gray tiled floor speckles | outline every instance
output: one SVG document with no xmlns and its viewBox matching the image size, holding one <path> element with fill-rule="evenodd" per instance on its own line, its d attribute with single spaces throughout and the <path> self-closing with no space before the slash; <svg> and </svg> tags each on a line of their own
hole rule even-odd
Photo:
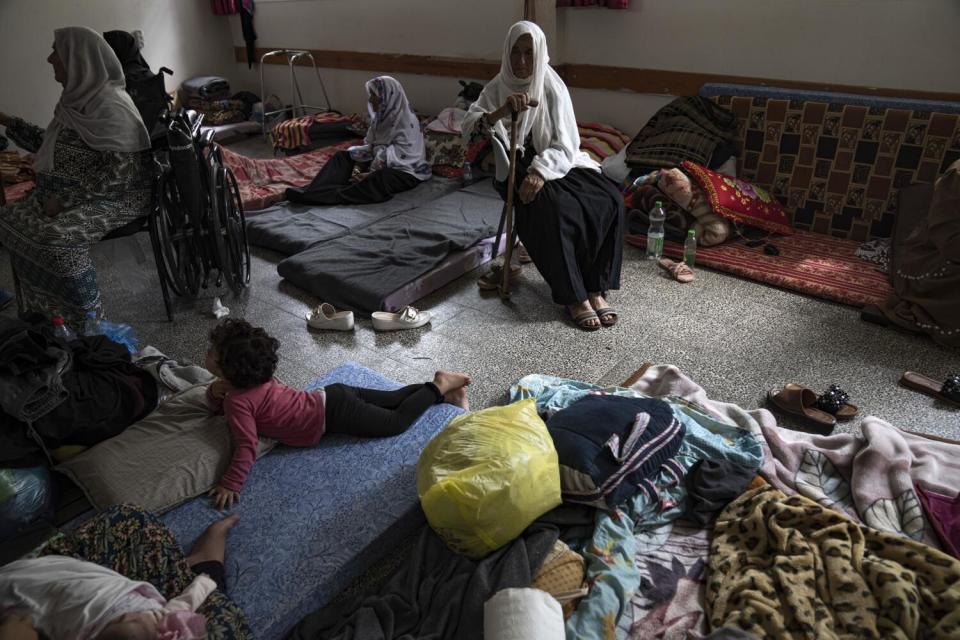
<svg viewBox="0 0 960 640">
<path fill-rule="evenodd" d="M 308 331 L 302 317 L 320 301 L 276 275 L 279 254 L 253 248 L 252 284 L 240 297 L 210 288 L 196 301 L 177 301 L 175 322 L 166 322 L 148 239 L 144 236 L 99 244 L 94 252 L 108 317 L 133 324 L 140 340 L 183 360 L 202 361 L 207 334 L 216 322 L 209 310 L 218 292 L 232 313 L 268 328 L 282 343 L 279 376 L 290 384 L 304 385 L 329 368 L 351 359 L 406 383 L 428 378 L 437 367 L 469 371 L 474 377 L 470 400 L 478 408 L 502 401 L 510 384 L 527 373 L 538 372 L 609 384 L 619 383 L 645 361 L 676 364 L 704 386 L 712 396 L 751 408 L 760 404 L 767 389 L 790 380 L 821 390 L 836 381 L 852 395 L 864 415 L 876 415 L 904 428 L 960 439 L 960 412 L 896 386 L 901 371 L 917 369 L 938 378 L 960 369 L 960 352 L 939 347 L 926 338 L 905 335 L 860 322 L 856 310 L 702 269 L 693 284 L 676 284 L 632 247 L 626 247 L 621 289 L 610 297 L 623 316 L 617 327 L 588 334 L 574 329 L 551 302 L 548 286 L 529 265 L 508 304 L 478 290 L 471 273 L 416 303 L 434 314 L 432 326 L 410 332 L 377 334 L 366 319 L 360 319 L 355 333 Z M 0 287 L 11 288 L 9 260 L 0 257 Z M 262 146 L 259 140 L 248 140 L 244 147 Z M 840 428 L 856 430 L 859 419 Z"/>
</svg>

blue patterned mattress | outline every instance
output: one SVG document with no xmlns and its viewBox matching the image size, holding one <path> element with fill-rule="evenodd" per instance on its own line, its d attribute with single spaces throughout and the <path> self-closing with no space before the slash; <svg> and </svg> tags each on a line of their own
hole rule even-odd
<svg viewBox="0 0 960 640">
<path fill-rule="evenodd" d="M 242 515 L 228 541 L 226 559 L 228 593 L 245 612 L 258 639 L 265 640 L 282 638 L 303 616 L 326 604 L 401 539 L 425 522 L 415 491 L 415 467 L 424 445 L 462 410 L 446 404 L 431 408 L 412 428 L 396 438 L 368 440 L 330 435 L 314 448 L 278 447 L 255 463 L 234 513 Z M 224 515 L 210 507 L 208 499 L 197 498 L 178 507 L 160 517 L 187 550 L 206 526 Z M 310 387 L 339 383 L 371 388 L 392 389 L 400 385 L 354 363 L 343 364 L 317 380 Z"/>
</svg>

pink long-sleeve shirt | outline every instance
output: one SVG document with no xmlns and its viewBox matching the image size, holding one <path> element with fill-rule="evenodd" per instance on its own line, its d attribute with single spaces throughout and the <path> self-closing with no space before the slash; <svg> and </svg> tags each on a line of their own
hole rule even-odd
<svg viewBox="0 0 960 640">
<path fill-rule="evenodd" d="M 325 431 L 325 395 L 322 389 L 302 391 L 272 380 L 255 387 L 230 391 L 222 401 L 212 396 L 208 387 L 207 398 L 213 410 L 218 413 L 222 410 L 227 419 L 233 442 L 234 448 L 230 463 L 219 484 L 226 489 L 239 492 L 242 488 L 256 457 L 258 436 L 272 438 L 287 446 L 308 447 L 317 444 Z"/>
</svg>

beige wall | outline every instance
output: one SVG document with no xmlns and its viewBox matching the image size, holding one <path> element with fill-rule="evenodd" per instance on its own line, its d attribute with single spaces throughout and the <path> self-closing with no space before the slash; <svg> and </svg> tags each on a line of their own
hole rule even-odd
<svg viewBox="0 0 960 640">
<path fill-rule="evenodd" d="M 662 69 L 917 90 L 960 92 L 960 0 L 632 0 L 629 11 L 567 9 L 558 11 L 558 42 L 565 62 Z M 595 91 L 572 91 L 578 115 L 604 119 L 632 133 L 666 100 L 660 97 Z"/>
<path fill-rule="evenodd" d="M 938 91 L 960 91 L 960 0 L 633 0 L 628 12 L 593 9 L 551 10 L 554 0 L 538 0 L 538 19 L 548 33 L 553 61 L 642 67 Z M 258 73 L 232 61 L 232 45 L 243 45 L 238 18 L 213 16 L 206 0 L 0 0 L 0 88 L 0 110 L 27 116 L 42 123 L 50 119 L 59 90 L 45 61 L 55 26 L 85 24 L 99 30 L 142 28 L 146 39 L 145 57 L 154 68 L 165 64 L 177 72 L 173 83 L 202 72 L 227 76 L 235 88 L 259 91 Z M 260 47 L 283 46 L 498 59 L 505 30 L 521 14 L 522 0 L 258 0 L 255 23 Z M 579 119 L 609 122 L 633 134 L 668 97 L 576 89 L 572 92 Z M 459 88 L 453 78 L 398 74 L 416 108 L 431 113 L 451 104 Z M 345 112 L 363 109 L 363 81 L 375 73 L 321 69 L 335 107 Z M 289 77 L 285 68 L 271 65 L 267 69 L 268 91 L 289 100 Z M 301 68 L 301 81 L 308 101 L 319 104 L 320 94 L 315 78 Z"/>
<path fill-rule="evenodd" d="M 60 86 L 54 82 L 52 71 L 46 60 L 51 48 L 54 28 L 78 25 L 87 26 L 102 32 L 114 29 L 143 30 L 145 43 L 144 57 L 154 70 L 162 66 L 170 67 L 176 74 L 167 80 L 167 88 L 171 89 L 190 76 L 211 72 L 231 78 L 236 66 L 233 62 L 230 26 L 228 18 L 213 16 L 207 0 L 0 0 L 0 111 L 23 117 L 42 126 L 48 124 L 60 92 Z"/>
</svg>

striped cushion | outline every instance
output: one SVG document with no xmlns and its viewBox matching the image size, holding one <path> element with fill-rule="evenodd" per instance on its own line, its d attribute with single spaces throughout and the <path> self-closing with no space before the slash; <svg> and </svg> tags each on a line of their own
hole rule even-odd
<svg viewBox="0 0 960 640">
<path fill-rule="evenodd" d="M 580 146 L 581 150 L 587 152 L 594 160 L 601 162 L 606 158 L 619 152 L 630 142 L 630 137 L 612 126 L 598 123 L 578 123 L 578 128 L 581 141 Z"/>
</svg>

